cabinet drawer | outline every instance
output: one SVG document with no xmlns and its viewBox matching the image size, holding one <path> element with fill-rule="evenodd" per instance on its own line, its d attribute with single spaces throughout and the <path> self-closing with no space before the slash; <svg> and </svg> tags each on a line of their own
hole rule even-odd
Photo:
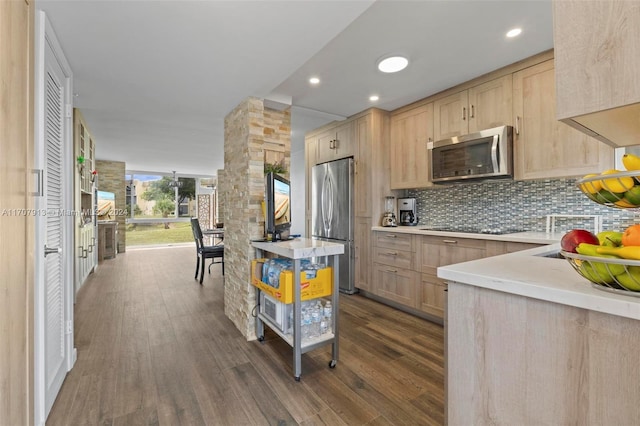
<svg viewBox="0 0 640 426">
<path fill-rule="evenodd" d="M 480 248 L 484 249 L 486 246 L 486 240 L 475 239 L 469 238 L 447 237 L 435 236 L 422 236 L 422 244 L 436 244 L 448 246 L 465 247 L 476 248 Z"/>
<path fill-rule="evenodd" d="M 377 247 L 381 247 L 398 250 L 404 250 L 413 251 L 413 235 L 409 234 L 396 233 L 392 232 L 375 232 L 375 240 L 374 245 Z"/>
<path fill-rule="evenodd" d="M 400 250 L 382 247 L 374 247 L 374 256 L 373 260 L 378 263 L 392 266 L 405 269 L 413 269 L 413 259 L 414 255 L 413 252 L 405 250 Z"/>
<path fill-rule="evenodd" d="M 418 297 L 419 273 L 412 271 L 393 267 L 376 263 L 374 263 L 374 275 L 376 281 L 377 295 L 384 298 L 397 302 L 409 307 L 416 308 Z"/>
</svg>

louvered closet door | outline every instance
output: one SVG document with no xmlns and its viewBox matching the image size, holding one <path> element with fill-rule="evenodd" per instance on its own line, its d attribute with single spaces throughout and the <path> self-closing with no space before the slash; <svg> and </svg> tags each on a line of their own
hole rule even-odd
<svg viewBox="0 0 640 426">
<path fill-rule="evenodd" d="M 45 56 L 45 153 L 45 203 L 47 211 L 45 222 L 46 248 L 53 249 L 63 247 L 63 217 L 61 213 L 63 206 L 63 174 L 64 108 L 64 74 L 50 48 L 47 44 Z M 65 343 L 64 278 L 63 257 L 65 253 L 54 252 L 46 255 L 44 277 L 45 291 L 44 296 L 45 302 L 44 323 L 45 343 L 45 392 L 46 414 L 50 410 L 61 386 L 67 371 L 66 364 Z"/>
</svg>

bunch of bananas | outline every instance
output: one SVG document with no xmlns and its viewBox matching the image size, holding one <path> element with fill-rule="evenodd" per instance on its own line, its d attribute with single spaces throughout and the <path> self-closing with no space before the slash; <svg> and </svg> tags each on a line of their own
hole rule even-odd
<svg viewBox="0 0 640 426">
<path fill-rule="evenodd" d="M 599 174 L 589 174 L 583 177 L 579 182 L 579 187 L 589 198 L 598 203 L 609 205 L 620 208 L 635 208 L 640 207 L 640 174 L 636 177 L 631 171 L 640 171 L 640 157 L 633 154 L 624 154 L 622 161 L 627 172 L 614 169 L 607 170 Z"/>
</svg>

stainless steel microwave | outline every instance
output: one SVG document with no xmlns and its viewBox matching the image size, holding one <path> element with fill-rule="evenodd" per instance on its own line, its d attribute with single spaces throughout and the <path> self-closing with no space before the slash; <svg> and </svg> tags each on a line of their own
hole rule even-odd
<svg viewBox="0 0 640 426">
<path fill-rule="evenodd" d="M 504 178 L 513 177 L 513 126 L 502 126 L 466 135 L 433 142 L 428 145 L 428 153 L 431 181 L 435 183 L 445 183 L 473 179 Z"/>
</svg>

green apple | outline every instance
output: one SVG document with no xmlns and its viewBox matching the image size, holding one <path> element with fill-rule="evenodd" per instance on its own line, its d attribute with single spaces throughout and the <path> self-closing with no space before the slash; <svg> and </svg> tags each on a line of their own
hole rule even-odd
<svg viewBox="0 0 640 426">
<path fill-rule="evenodd" d="M 622 237 L 623 233 L 616 231 L 602 231 L 596 235 L 599 241 L 601 246 L 618 247 L 622 245 Z"/>
<path fill-rule="evenodd" d="M 630 203 L 637 206 L 640 206 L 640 185 L 636 185 L 624 193 L 624 198 Z"/>
<path fill-rule="evenodd" d="M 605 271 L 602 274 L 600 268 L 595 268 L 588 262 L 583 262 L 580 266 L 580 271 L 582 275 L 590 281 L 594 283 L 603 285 L 612 283 L 615 281 L 613 276 Z"/>
<path fill-rule="evenodd" d="M 615 276 L 616 282 L 629 290 L 634 291 L 640 291 L 640 267 L 636 266 L 628 266 L 627 271 Z"/>
</svg>

